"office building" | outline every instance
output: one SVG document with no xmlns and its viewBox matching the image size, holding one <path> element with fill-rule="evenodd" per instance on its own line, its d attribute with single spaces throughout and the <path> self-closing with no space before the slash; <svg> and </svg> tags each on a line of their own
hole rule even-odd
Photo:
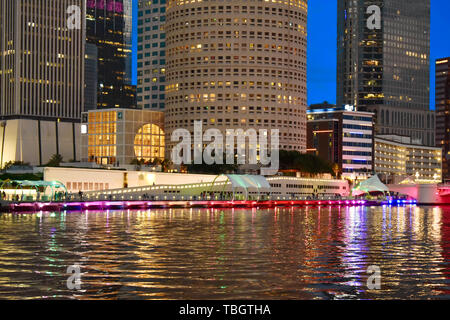
<svg viewBox="0 0 450 320">
<path fill-rule="evenodd" d="M 120 108 L 132 108 L 136 107 L 136 86 L 132 85 L 132 0 L 86 0 L 86 43 L 97 46 L 97 102 L 97 109 Z M 87 105 L 85 111 L 91 109 L 90 105 Z"/>
<path fill-rule="evenodd" d="M 429 99 L 430 23 L 430 0 L 413 1 L 405 0 L 357 0 L 338 0 L 338 39 L 337 62 L 337 105 L 353 105 L 359 109 L 374 112 L 376 124 L 375 130 L 377 134 L 392 134 L 408 136 L 415 140 L 420 139 L 423 145 L 434 146 L 435 114 L 430 109 Z M 371 17 L 376 17 L 376 11 L 366 14 L 368 7 L 376 4 L 380 9 L 380 28 L 369 23 Z"/>
<path fill-rule="evenodd" d="M 450 180 L 450 57 L 448 58 L 440 59 L 436 61 L 436 139 L 436 146 L 442 148 L 443 154 L 443 177 L 446 181 Z"/>
<path fill-rule="evenodd" d="M 138 67 L 137 104 L 138 108 L 161 110 L 165 109 L 165 87 L 166 65 L 166 46 L 164 26 L 166 15 L 166 0 L 155 0 L 151 1 L 143 0 L 139 0 L 138 23 Z"/>
<path fill-rule="evenodd" d="M 165 29 L 167 37 L 166 108 L 166 129 L 168 138 L 175 129 L 183 128 L 193 133 L 195 121 L 201 121 L 204 131 L 217 127 L 225 137 L 227 129 L 256 129 L 280 129 L 280 149 L 306 151 L 306 59 L 307 37 L 307 1 L 274 2 L 250 0 L 242 1 L 194 1 L 168 0 Z M 174 143 L 168 142 L 169 151 Z"/>
<path fill-rule="evenodd" d="M 343 177 L 355 180 L 365 179 L 371 176 L 373 171 L 373 114 L 366 112 L 359 112 L 352 106 L 347 106 L 343 108 L 337 108 L 336 106 L 327 104 L 319 104 L 317 105 L 311 105 L 308 111 L 307 138 L 307 152 L 315 155 L 332 164 L 339 164 L 339 170 Z"/>
<path fill-rule="evenodd" d="M 397 184 L 403 181 L 414 181 L 417 183 L 439 183 L 442 179 L 442 150 L 437 147 L 429 147 L 418 144 L 420 141 L 413 141 L 410 137 L 390 135 L 375 136 L 375 172 L 380 175 L 383 181 L 387 183 Z"/>
<path fill-rule="evenodd" d="M 86 43 L 85 46 L 85 106 L 83 111 L 93 110 L 97 109 L 97 95 L 98 73 L 98 53 L 97 46 L 92 44 Z"/>
<path fill-rule="evenodd" d="M 164 160 L 165 148 L 164 121 L 164 113 L 155 111 L 146 110 L 126 109 L 116 108 L 112 109 L 96 110 L 83 113 L 81 129 L 82 153 L 82 162 L 94 162 L 103 165 L 111 165 L 115 166 L 128 165 L 135 159 L 150 162 L 156 159 Z"/>
<path fill-rule="evenodd" d="M 79 144 L 80 118 L 84 103 L 84 32 L 83 27 L 77 28 L 76 24 L 67 24 L 70 16 L 67 12 L 70 6 L 75 6 L 81 17 L 84 12 L 84 0 L 45 0 L 41 1 L 21 0 L 0 0 L 0 116 L 1 120 L 0 131 L 1 167 L 10 161 L 21 161 L 36 165 L 46 164 L 53 154 L 60 154 L 66 160 L 76 160 L 79 156 L 77 149 Z"/>
</svg>

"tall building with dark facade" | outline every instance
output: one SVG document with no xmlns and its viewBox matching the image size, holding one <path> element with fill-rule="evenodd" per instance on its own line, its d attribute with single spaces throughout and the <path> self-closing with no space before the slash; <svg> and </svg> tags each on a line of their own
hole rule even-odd
<svg viewBox="0 0 450 320">
<path fill-rule="evenodd" d="M 164 26 L 166 18 L 166 0 L 155 0 L 151 1 L 143 0 L 139 0 L 138 23 L 138 81 L 137 90 L 138 108 L 161 110 L 165 108 L 165 88 L 166 66 L 166 35 L 164 30 Z"/>
<path fill-rule="evenodd" d="M 338 106 L 353 105 L 360 110 L 367 110 L 375 113 L 377 134 L 393 134 L 409 136 L 413 139 L 420 139 L 424 145 L 434 145 L 435 141 L 434 135 L 435 119 L 434 112 L 430 111 L 429 98 L 430 24 L 430 0 L 411 1 L 407 0 L 338 0 L 337 102 Z M 374 4 L 380 8 L 380 19 L 376 19 L 376 11 L 370 10 Z M 379 27 L 371 23 L 380 20 Z"/>
<path fill-rule="evenodd" d="M 85 104 L 84 111 L 94 110 L 97 109 L 97 95 L 98 73 L 98 50 L 96 45 L 87 43 L 85 45 Z"/>
<path fill-rule="evenodd" d="M 450 57 L 436 60 L 436 128 L 436 144 L 438 147 L 442 147 L 443 155 L 443 176 L 444 180 L 450 180 Z"/>
<path fill-rule="evenodd" d="M 136 106 L 136 87 L 132 85 L 132 0 L 86 0 L 86 40 L 87 44 L 94 44 L 97 48 L 97 56 L 98 60 L 97 75 L 97 109 L 122 108 L 132 108 Z M 90 109 L 88 105 L 85 109 Z"/>
<path fill-rule="evenodd" d="M 84 104 L 84 40 L 85 36 L 81 21 L 85 9 L 83 0 L 0 0 L 0 166 L 3 167 L 8 161 L 21 161 L 41 165 L 47 163 L 52 155 L 59 154 L 66 160 L 77 159 L 79 155 L 77 150 L 79 143 L 81 114 Z"/>
</svg>

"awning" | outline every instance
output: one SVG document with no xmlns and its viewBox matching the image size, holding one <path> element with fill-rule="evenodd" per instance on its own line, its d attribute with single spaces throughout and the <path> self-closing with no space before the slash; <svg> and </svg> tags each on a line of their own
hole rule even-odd
<svg viewBox="0 0 450 320">
<path fill-rule="evenodd" d="M 389 192 L 389 188 L 381 182 L 377 175 L 374 176 L 358 184 L 353 190 L 353 194 L 356 195 L 373 192 Z"/>
<path fill-rule="evenodd" d="M 270 184 L 264 176 L 250 175 L 235 175 L 229 174 L 231 175 L 226 175 L 232 185 L 233 192 L 239 188 L 244 189 L 246 194 L 246 198 L 248 198 L 248 190 L 251 189 L 257 190 L 258 194 L 262 191 L 270 192 L 271 188 Z"/>
<path fill-rule="evenodd" d="M 17 188 L 22 187 L 42 187 L 61 188 L 66 189 L 65 185 L 63 183 L 56 181 L 39 181 L 19 180 L 6 180 L 1 184 L 0 189 L 4 187 L 8 183 L 12 184 L 13 183 L 17 185 Z"/>
<path fill-rule="evenodd" d="M 407 178 L 403 180 L 399 183 L 397 184 L 404 185 L 412 185 L 416 184 L 416 182 L 414 178 L 412 177 L 407 177 Z"/>
</svg>

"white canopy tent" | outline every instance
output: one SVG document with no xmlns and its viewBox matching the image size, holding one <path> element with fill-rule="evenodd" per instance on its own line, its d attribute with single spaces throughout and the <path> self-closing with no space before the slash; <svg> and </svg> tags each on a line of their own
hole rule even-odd
<svg viewBox="0 0 450 320">
<path fill-rule="evenodd" d="M 235 193 L 236 189 L 240 188 L 244 190 L 246 199 L 250 198 L 249 197 L 248 191 L 251 189 L 258 191 L 258 198 L 262 190 L 266 192 L 270 192 L 271 188 L 270 184 L 265 177 L 261 176 L 251 175 L 234 175 L 230 174 L 226 175 L 232 185 L 233 193 L 233 198 Z"/>
<path fill-rule="evenodd" d="M 380 181 L 379 177 L 376 175 L 358 184 L 353 190 L 353 195 L 360 195 L 365 193 L 376 192 L 381 192 L 385 193 L 389 192 L 389 188 Z"/>
</svg>

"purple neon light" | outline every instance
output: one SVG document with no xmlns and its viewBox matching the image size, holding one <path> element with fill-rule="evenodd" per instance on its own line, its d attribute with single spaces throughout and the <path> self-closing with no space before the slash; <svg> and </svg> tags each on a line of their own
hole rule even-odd
<svg viewBox="0 0 450 320">
<path fill-rule="evenodd" d="M 119 13 L 123 13 L 124 11 L 124 7 L 122 2 L 120 2 L 113 0 L 87 0 L 87 4 L 86 5 L 88 9 L 95 9 L 103 10 L 106 8 L 107 11 L 112 12 Z"/>
</svg>

